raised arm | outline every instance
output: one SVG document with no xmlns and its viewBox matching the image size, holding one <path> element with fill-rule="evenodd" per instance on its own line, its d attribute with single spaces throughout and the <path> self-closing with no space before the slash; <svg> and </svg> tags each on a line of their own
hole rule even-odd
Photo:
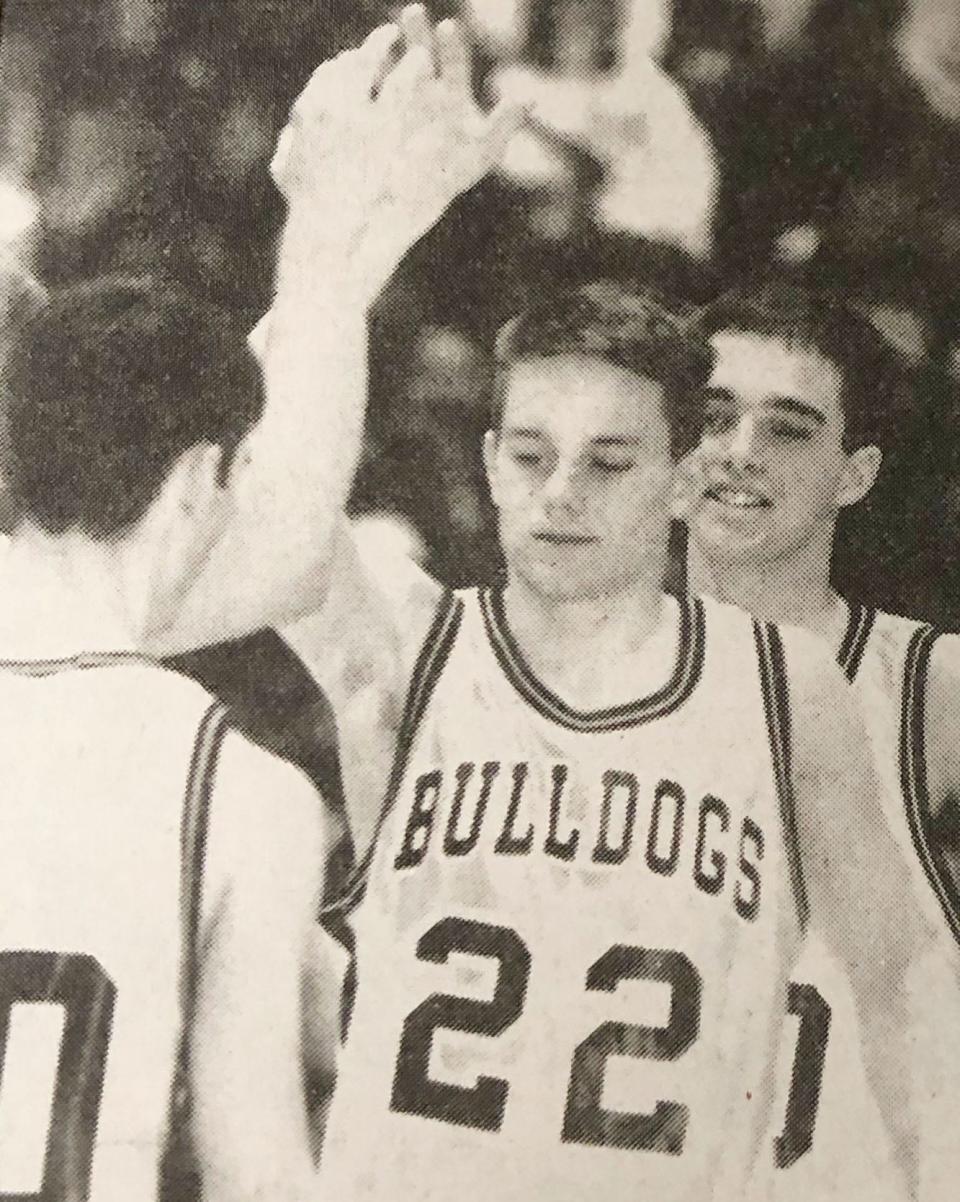
<svg viewBox="0 0 960 1202">
<path fill-rule="evenodd" d="M 857 1004 L 865 1068 L 912 1198 L 928 1197 L 921 1189 L 922 1115 L 936 1095 L 956 1097 L 960 1079 L 956 1054 L 938 1055 L 939 1031 L 960 1029 L 960 991 L 955 966 L 943 941 L 925 919 L 906 863 L 885 821 L 867 736 L 851 689 L 818 641 L 798 631 L 788 631 L 785 638 L 793 717 L 793 762 L 802 868 L 810 906 L 810 918 L 846 969 Z"/>
<path fill-rule="evenodd" d="M 399 25 L 377 30 L 360 49 L 345 53 L 318 68 L 297 103 L 275 159 L 274 174 L 290 205 L 280 248 L 275 302 L 257 334 L 268 397 L 263 417 L 241 445 L 232 477 L 233 518 L 185 605 L 175 637 L 182 649 L 288 621 L 319 607 L 328 581 L 332 531 L 347 496 L 360 450 L 366 397 L 366 319 L 368 308 L 407 251 L 432 226 L 459 194 L 476 183 L 498 158 L 517 118 L 507 105 L 482 114 L 473 98 L 466 45 L 458 22 L 443 21 L 434 32 L 419 7 L 405 10 Z"/>
</svg>

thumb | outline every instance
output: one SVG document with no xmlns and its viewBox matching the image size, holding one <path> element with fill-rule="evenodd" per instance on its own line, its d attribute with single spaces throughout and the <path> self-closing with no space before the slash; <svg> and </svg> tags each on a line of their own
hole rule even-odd
<svg viewBox="0 0 960 1202">
<path fill-rule="evenodd" d="M 503 100 L 499 102 L 485 120 L 485 128 L 482 136 L 483 158 L 484 166 L 488 170 L 499 164 L 503 158 L 509 143 L 526 123 L 529 117 L 529 107 L 514 101 Z"/>
</svg>

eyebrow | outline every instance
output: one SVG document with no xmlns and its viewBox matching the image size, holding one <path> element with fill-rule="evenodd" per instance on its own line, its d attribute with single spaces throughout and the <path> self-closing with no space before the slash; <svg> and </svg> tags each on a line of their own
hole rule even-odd
<svg viewBox="0 0 960 1202">
<path fill-rule="evenodd" d="M 517 427 L 507 426 L 504 431 L 505 436 L 521 438 L 539 438 L 543 437 L 543 432 L 535 428 L 527 427 Z"/>
<path fill-rule="evenodd" d="M 770 408 L 788 412 L 811 420 L 821 425 L 825 425 L 827 420 L 826 415 L 816 407 L 791 397 L 773 396 L 767 402 Z"/>
<path fill-rule="evenodd" d="M 824 425 L 828 422 L 826 415 L 816 407 L 788 396 L 773 395 L 765 400 L 765 407 L 792 414 L 815 422 L 820 425 Z M 719 387 L 711 387 L 704 390 L 705 399 L 732 405 L 736 403 L 735 395 L 730 390 Z"/>
<path fill-rule="evenodd" d="M 640 440 L 638 437 L 614 435 L 602 435 L 591 439 L 591 443 L 596 446 L 609 447 L 618 447 L 622 448 L 633 449 L 639 446 Z"/>
</svg>

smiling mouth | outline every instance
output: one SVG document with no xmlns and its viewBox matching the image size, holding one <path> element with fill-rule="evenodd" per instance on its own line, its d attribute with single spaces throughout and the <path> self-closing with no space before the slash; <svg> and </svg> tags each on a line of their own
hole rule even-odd
<svg viewBox="0 0 960 1202">
<path fill-rule="evenodd" d="M 772 508 L 772 504 L 770 500 L 762 495 L 751 490 L 720 485 L 716 485 L 705 489 L 704 496 L 708 499 L 729 508 L 741 510 Z"/>
<path fill-rule="evenodd" d="M 582 545 L 592 543 L 597 541 L 595 537 L 590 535 L 550 531 L 537 531 L 534 535 L 535 540 L 555 545 Z"/>
</svg>

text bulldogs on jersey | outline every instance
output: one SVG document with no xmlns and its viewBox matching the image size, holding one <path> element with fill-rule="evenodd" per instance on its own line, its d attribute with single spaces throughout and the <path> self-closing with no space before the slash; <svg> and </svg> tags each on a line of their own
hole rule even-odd
<svg viewBox="0 0 960 1202">
<path fill-rule="evenodd" d="M 734 827 L 729 805 L 710 793 L 693 802 L 678 782 L 662 778 L 649 796 L 644 796 L 635 772 L 607 768 L 590 792 L 585 814 L 598 816 L 593 831 L 569 819 L 570 770 L 566 764 L 554 764 L 548 773 L 549 804 L 529 796 L 534 774 L 528 761 L 505 766 L 499 761 L 461 762 L 450 779 L 438 768 L 420 773 L 413 781 L 413 797 L 400 849 L 394 860 L 395 870 L 412 870 L 423 862 L 432 845 L 443 838 L 435 852 L 453 857 L 470 855 L 482 843 L 504 857 L 544 854 L 561 861 L 614 867 L 643 860 L 650 873 L 672 877 L 690 857 L 683 850 L 694 839 L 691 876 L 699 889 L 710 895 L 729 893 L 737 913 L 745 920 L 756 919 L 761 902 L 761 870 L 765 842 L 763 830 L 747 816 Z M 530 816 L 538 812 L 545 814 L 540 831 Z"/>
</svg>

